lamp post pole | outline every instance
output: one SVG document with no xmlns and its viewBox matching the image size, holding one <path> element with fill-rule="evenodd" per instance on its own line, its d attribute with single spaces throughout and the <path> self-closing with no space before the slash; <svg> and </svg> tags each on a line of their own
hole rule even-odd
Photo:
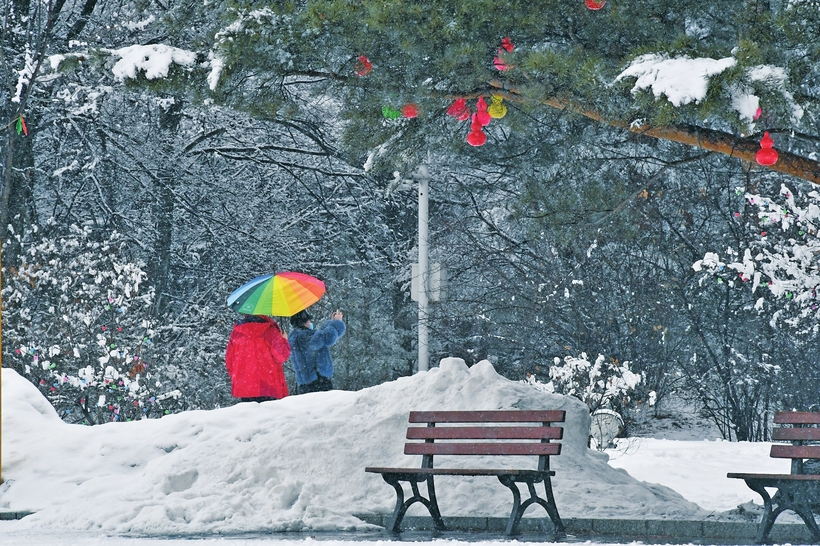
<svg viewBox="0 0 820 546">
<path fill-rule="evenodd" d="M 2 367 L 3 361 L 2 356 L 3 352 L 2 341 L 2 242 L 3 244 L 2 237 L 0 237 L 0 484 L 4 482 L 2 475 Z"/>
<path fill-rule="evenodd" d="M 418 264 L 420 278 L 418 300 L 418 372 L 427 371 L 429 367 L 428 342 L 428 310 L 429 300 L 428 293 L 429 271 L 428 258 L 429 254 L 428 247 L 428 195 L 430 175 L 427 166 L 423 164 L 418 167 L 414 177 L 418 182 L 418 197 L 419 201 L 418 208 L 418 247 L 419 251 Z"/>
</svg>

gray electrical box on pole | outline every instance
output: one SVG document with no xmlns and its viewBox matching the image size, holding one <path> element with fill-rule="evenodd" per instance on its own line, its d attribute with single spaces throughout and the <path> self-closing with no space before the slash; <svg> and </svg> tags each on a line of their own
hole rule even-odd
<svg viewBox="0 0 820 546">
<path fill-rule="evenodd" d="M 429 273 L 427 277 L 427 291 L 428 301 L 433 302 L 443 301 L 446 299 L 447 277 L 446 269 L 442 267 L 440 263 L 429 263 Z M 412 301 L 419 301 L 422 284 L 422 278 L 417 262 L 411 265 L 411 295 Z"/>
</svg>

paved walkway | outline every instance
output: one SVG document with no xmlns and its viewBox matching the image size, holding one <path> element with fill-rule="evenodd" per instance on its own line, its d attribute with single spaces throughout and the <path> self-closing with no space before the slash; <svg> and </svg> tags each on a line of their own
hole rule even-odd
<svg viewBox="0 0 820 546">
<path fill-rule="evenodd" d="M 593 519 L 579 518 L 563 518 L 568 537 L 560 542 L 627 542 L 639 540 L 646 543 L 663 544 L 670 543 L 729 544 L 741 545 L 753 544 L 757 531 L 757 522 L 724 522 L 704 520 L 682 521 L 678 520 Z M 529 542 L 534 541 L 543 542 L 552 538 L 553 528 L 549 518 L 523 517 L 519 527 L 522 535 L 513 538 L 503 535 L 508 518 L 492 517 L 443 517 L 449 530 L 435 533 L 432 518 L 420 516 L 406 516 L 402 523 L 403 532 L 397 537 L 404 541 L 427 541 L 433 538 L 453 539 L 463 541 L 484 541 L 488 540 Z M 309 531 L 263 534 L 270 538 L 292 539 L 309 536 L 316 539 L 326 539 L 364 541 L 389 539 L 394 536 L 383 530 L 361 532 L 349 532 L 341 531 L 319 532 Z M 776 523 L 771 536 L 774 543 L 810 544 L 812 537 L 803 523 Z M 359 519 L 384 528 L 389 518 L 388 514 L 358 514 Z M 0 520 L 22 519 L 31 512 L 0 512 Z M 255 532 L 247 536 L 257 536 Z"/>
<path fill-rule="evenodd" d="M 562 518 L 571 542 L 573 538 L 596 541 L 600 539 L 613 540 L 641 540 L 651 542 L 681 542 L 753 544 L 757 534 L 757 522 L 726 522 L 703 520 L 682 521 L 676 520 L 597 519 L 575 518 Z M 489 517 L 443 517 L 449 531 L 457 531 L 459 540 L 470 540 L 463 537 L 464 532 L 502 534 L 506 528 L 507 518 Z M 803 523 L 781 523 L 774 526 L 771 537 L 775 543 L 789 542 L 807 544 L 812 542 L 812 537 Z M 553 528 L 549 518 L 524 518 L 520 522 L 520 530 L 525 540 L 531 536 L 538 536 L 543 541 L 544 534 L 551 535 Z M 402 521 L 402 528 L 414 533 L 421 531 L 433 531 L 434 527 L 431 517 L 407 517 Z M 384 527 L 389 519 L 389 515 L 372 515 L 356 515 L 363 521 Z"/>
</svg>

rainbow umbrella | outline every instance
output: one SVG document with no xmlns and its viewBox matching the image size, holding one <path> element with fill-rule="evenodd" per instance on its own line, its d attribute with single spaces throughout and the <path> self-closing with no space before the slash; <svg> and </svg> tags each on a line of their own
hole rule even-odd
<svg viewBox="0 0 820 546">
<path fill-rule="evenodd" d="M 277 274 L 269 274 L 255 278 L 234 291 L 227 299 L 228 306 L 239 313 L 255 315 L 282 316 L 291 316 L 317 302 L 325 292 L 325 283 L 311 276 L 296 272 L 282 272 Z"/>
</svg>

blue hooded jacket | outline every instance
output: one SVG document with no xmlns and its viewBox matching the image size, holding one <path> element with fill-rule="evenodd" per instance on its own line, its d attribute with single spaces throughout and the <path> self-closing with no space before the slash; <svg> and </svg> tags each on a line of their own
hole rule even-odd
<svg viewBox="0 0 820 546">
<path fill-rule="evenodd" d="M 287 336 L 291 347 L 291 356 L 297 383 L 302 386 L 317 380 L 319 375 L 329 379 L 333 377 L 333 364 L 329 349 L 345 333 L 346 327 L 343 321 L 332 319 L 322 324 L 318 329 L 312 330 L 305 328 L 296 328 Z"/>
</svg>

